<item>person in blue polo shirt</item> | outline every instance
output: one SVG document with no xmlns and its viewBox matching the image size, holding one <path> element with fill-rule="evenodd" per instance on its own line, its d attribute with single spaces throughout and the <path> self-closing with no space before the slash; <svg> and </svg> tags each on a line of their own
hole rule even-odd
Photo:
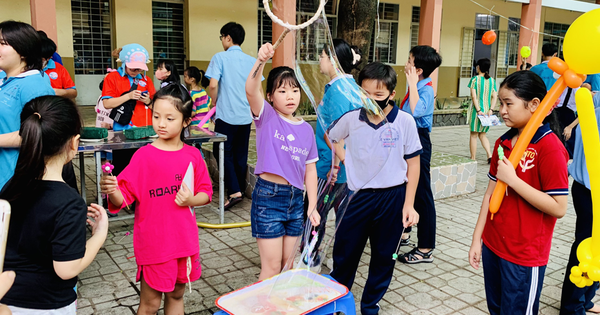
<svg viewBox="0 0 600 315">
<path fill-rule="evenodd" d="M 553 70 L 548 67 L 548 63 L 551 58 L 557 56 L 557 50 L 558 52 L 557 46 L 551 43 L 547 43 L 542 46 L 542 63 L 539 64 L 532 67 L 530 70 L 540 76 L 544 82 L 547 90 L 550 90 L 556 81 L 557 80 L 554 76 Z"/>
<path fill-rule="evenodd" d="M 0 189 L 7 183 L 14 173 L 18 156 L 21 139 L 18 133 L 20 126 L 20 115 L 25 104 L 36 97 L 55 94 L 47 77 L 42 71 L 42 61 L 40 45 L 40 37 L 35 29 L 29 24 L 13 21 L 5 21 L 0 24 L 0 81 Z"/>
<path fill-rule="evenodd" d="M 430 167 L 432 147 L 430 136 L 433 119 L 435 93 L 430 76 L 432 72 L 440 66 L 442 61 L 441 57 L 433 47 L 423 45 L 414 47 L 410 50 L 409 59 L 405 68 L 405 72 L 408 85 L 408 90 L 401 104 L 400 108 L 414 117 L 418 130 L 419 138 L 424 151 L 420 156 L 420 176 L 414 206 L 420 217 L 417 234 L 418 238 L 418 246 L 409 252 L 398 257 L 399 261 L 410 264 L 419 263 L 429 263 L 433 261 L 432 253 L 435 246 L 436 224 L 436 211 L 430 181 Z M 402 244 L 407 246 L 410 229 L 406 229 Z"/>
<path fill-rule="evenodd" d="M 242 191 L 245 191 L 249 140 L 252 118 L 250 111 L 250 106 L 246 97 L 245 84 L 256 59 L 242 52 L 240 46 L 243 42 L 245 37 L 244 28 L 239 23 L 229 22 L 221 28 L 219 38 L 225 51 L 215 54 L 211 60 L 206 72 L 206 77 L 210 79 L 208 93 L 216 107 L 215 124 L 215 132 L 227 135 L 227 140 L 224 145 L 225 186 L 229 196 L 225 204 L 225 210 L 229 209 L 242 200 Z M 214 143 L 213 153 L 218 162 L 219 156 L 218 143 Z"/>
</svg>

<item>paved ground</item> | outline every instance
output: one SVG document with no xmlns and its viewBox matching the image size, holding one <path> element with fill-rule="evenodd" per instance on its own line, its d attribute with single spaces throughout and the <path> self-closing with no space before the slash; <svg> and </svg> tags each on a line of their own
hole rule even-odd
<svg viewBox="0 0 600 315">
<path fill-rule="evenodd" d="M 438 217 L 437 247 L 434 253 L 435 261 L 430 264 L 408 265 L 397 263 L 393 281 L 381 304 L 381 314 L 487 314 L 482 271 L 472 269 L 468 264 L 467 255 L 471 242 L 471 236 L 488 179 L 486 175 L 488 168 L 483 150 L 478 147 L 478 159 L 477 192 L 464 196 L 436 201 Z M 185 311 L 190 314 L 211 314 L 218 310 L 214 303 L 217 297 L 256 281 L 260 270 L 258 250 L 249 227 L 224 230 L 199 230 L 203 273 L 201 279 L 192 284 L 192 293 L 185 292 Z M 90 267 L 81 274 L 78 289 L 78 314 L 135 314 L 139 300 L 139 285 L 135 281 L 136 264 L 133 257 L 132 236 L 122 236 L 133 229 L 133 219 L 112 222 L 106 244 Z M 558 314 L 561 287 L 568 255 L 573 237 L 575 215 L 570 199 L 567 215 L 556 223 L 553 243 L 540 303 L 540 314 Z M 468 127 L 435 127 L 432 133 L 433 150 L 461 155 L 468 157 Z M 361 295 L 366 278 L 370 256 L 368 247 L 363 256 L 352 291 L 358 300 Z M 237 222 L 249 220 L 250 201 L 246 199 L 236 209 L 225 214 L 226 222 Z M 199 221 L 218 223 L 216 209 L 217 193 L 211 205 L 196 209 Z M 495 127 L 489 134 L 492 141 L 505 131 L 505 127 Z M 329 268 L 323 267 L 324 273 Z M 89 184 L 93 179 L 87 178 Z M 406 246 L 403 251 L 411 249 Z M 414 231 L 412 237 L 417 238 Z"/>
</svg>

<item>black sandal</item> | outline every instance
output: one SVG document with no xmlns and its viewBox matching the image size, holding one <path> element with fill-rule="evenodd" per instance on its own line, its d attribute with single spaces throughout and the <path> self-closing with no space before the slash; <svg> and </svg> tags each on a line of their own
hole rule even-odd
<svg viewBox="0 0 600 315">
<path fill-rule="evenodd" d="M 432 248 L 428 253 L 425 253 L 421 252 L 418 248 L 414 248 L 409 252 L 404 254 L 398 257 L 398 261 L 409 264 L 425 263 L 429 263 L 433 262 L 433 258 L 432 254 L 433 250 Z M 421 255 L 421 258 L 417 257 Z"/>
<path fill-rule="evenodd" d="M 228 210 L 230 209 L 234 206 L 242 201 L 243 197 L 241 196 L 239 197 L 230 197 L 227 199 L 228 201 L 227 205 L 224 206 L 224 210 Z"/>
<path fill-rule="evenodd" d="M 404 239 L 401 238 L 400 245 L 401 246 L 409 246 L 410 244 L 410 236 L 409 234 L 408 238 Z"/>
</svg>

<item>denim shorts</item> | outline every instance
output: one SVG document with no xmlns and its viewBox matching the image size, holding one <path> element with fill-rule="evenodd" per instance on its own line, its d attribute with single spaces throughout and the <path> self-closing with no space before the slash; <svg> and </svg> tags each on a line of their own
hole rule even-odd
<svg viewBox="0 0 600 315">
<path fill-rule="evenodd" d="M 251 220 L 252 236 L 256 238 L 268 239 L 277 238 L 284 236 L 299 237 L 303 231 L 303 195 L 304 191 L 293 186 L 277 184 L 258 177 L 252 195 Z"/>
</svg>

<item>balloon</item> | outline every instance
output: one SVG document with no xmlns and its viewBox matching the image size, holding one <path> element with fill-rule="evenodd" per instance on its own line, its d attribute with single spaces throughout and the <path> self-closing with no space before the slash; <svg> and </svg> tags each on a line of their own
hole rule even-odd
<svg viewBox="0 0 600 315">
<path fill-rule="evenodd" d="M 580 277 L 582 276 L 582 272 L 579 267 L 580 266 L 573 266 L 571 269 L 571 274 Z"/>
<path fill-rule="evenodd" d="M 569 278 L 572 283 L 576 285 L 581 282 L 582 278 L 581 276 L 577 276 L 573 274 L 570 274 Z"/>
<path fill-rule="evenodd" d="M 540 125 L 554 105 L 566 87 L 566 84 L 564 78 L 560 77 L 544 98 L 532 116 L 519 137 L 510 155 L 509 160 L 515 168 L 519 165 L 519 162 L 532 138 Z M 504 197 L 507 186 L 504 182 L 498 180 L 490 200 L 489 209 L 491 213 L 491 220 L 493 220 L 494 214 L 497 213 Z M 556 72 L 556 69 L 553 69 L 549 64 L 550 68 Z"/>
<path fill-rule="evenodd" d="M 578 283 L 575 283 L 576 286 L 580 288 L 584 288 L 586 286 L 587 282 L 585 278 L 581 278 Z"/>
<path fill-rule="evenodd" d="M 567 69 L 563 74 L 564 79 L 567 86 L 574 89 L 580 87 L 583 82 L 582 78 L 578 75 L 571 69 Z"/>
<path fill-rule="evenodd" d="M 584 263 L 588 264 L 592 261 L 593 255 L 592 257 L 591 245 L 592 239 L 590 238 L 585 238 L 579 245 L 576 252 L 577 258 L 579 260 L 580 264 L 580 268 L 582 272 L 586 272 L 588 271 L 582 267 Z"/>
<path fill-rule="evenodd" d="M 548 63 L 548 67 L 554 71 L 556 73 L 560 75 L 563 75 L 565 71 L 569 70 L 569 66 L 564 61 L 557 57 L 554 57 L 550 59 Z"/>
<path fill-rule="evenodd" d="M 599 267 L 594 265 L 590 265 L 590 267 L 587 273 L 588 277 L 593 281 L 600 281 L 600 269 Z"/>
<path fill-rule="evenodd" d="M 584 273 L 587 273 L 590 268 L 590 264 L 586 262 L 580 262 L 579 266 L 581 271 Z"/>
<path fill-rule="evenodd" d="M 202 119 L 198 125 L 201 129 L 203 127 L 206 122 L 210 119 L 215 112 L 216 110 L 216 106 L 215 106 L 207 112 L 206 116 Z"/>
<path fill-rule="evenodd" d="M 590 180 L 590 188 L 592 196 L 593 211 L 595 220 L 592 225 L 592 237 L 584 240 L 577 249 L 578 259 L 581 246 L 585 246 L 594 257 L 600 257 L 600 222 L 597 221 L 600 216 L 599 209 L 600 195 L 600 163 L 597 163 L 597 157 L 600 156 L 600 137 L 597 125 L 597 119 L 594 108 L 592 97 L 590 91 L 586 89 L 579 89 L 575 96 L 578 114 L 581 130 L 582 141 L 584 146 L 584 151 L 586 158 L 586 164 Z M 587 241 L 586 245 L 583 244 Z"/>
<path fill-rule="evenodd" d="M 528 58 L 531 54 L 531 48 L 528 46 L 523 46 L 520 51 L 521 56 L 524 58 Z"/>
<path fill-rule="evenodd" d="M 482 43 L 486 45 L 490 45 L 493 44 L 496 39 L 497 35 L 496 34 L 493 30 L 488 30 L 490 31 L 485 32 L 482 38 Z"/>
<path fill-rule="evenodd" d="M 571 69 L 577 73 L 590 74 L 600 73 L 600 60 L 594 52 L 600 51 L 600 29 L 599 25 L 600 17 L 600 9 L 595 9 L 580 16 L 573 22 L 567 31 L 563 43 L 563 49 L 565 60 Z"/>
</svg>

